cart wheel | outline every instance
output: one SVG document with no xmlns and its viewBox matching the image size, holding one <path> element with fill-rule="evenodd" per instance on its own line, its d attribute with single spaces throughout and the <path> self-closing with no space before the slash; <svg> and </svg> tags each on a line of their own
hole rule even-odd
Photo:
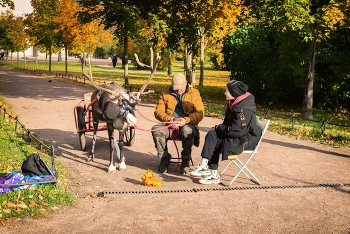
<svg viewBox="0 0 350 234">
<path fill-rule="evenodd" d="M 85 118 L 83 112 L 84 112 L 83 107 L 79 106 L 78 106 L 76 108 L 77 117 L 78 127 L 79 130 L 86 129 L 86 125 Z"/>
<path fill-rule="evenodd" d="M 86 129 L 85 117 L 84 116 L 83 112 L 84 112 L 82 107 L 81 106 L 77 106 L 79 107 L 76 107 L 77 118 L 78 126 L 78 130 L 81 130 Z M 81 149 L 83 152 L 86 148 L 86 143 L 85 132 L 79 132 L 79 140 Z"/>
<path fill-rule="evenodd" d="M 125 130 L 125 134 L 124 145 L 127 146 L 132 146 L 134 144 L 135 140 L 135 128 L 131 127 L 129 128 L 127 128 L 126 132 Z"/>
<path fill-rule="evenodd" d="M 81 132 L 77 134 L 79 134 L 79 140 L 81 149 L 83 152 L 86 148 L 86 143 L 85 132 Z"/>
</svg>

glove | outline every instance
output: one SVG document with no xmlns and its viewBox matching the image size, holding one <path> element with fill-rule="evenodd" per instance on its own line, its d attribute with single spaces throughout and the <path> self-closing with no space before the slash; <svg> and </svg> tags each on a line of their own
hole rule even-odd
<svg viewBox="0 0 350 234">
<path fill-rule="evenodd" d="M 226 134 L 226 127 L 227 129 L 226 125 L 220 124 L 221 125 L 217 125 L 215 128 L 216 133 L 218 137 L 218 138 L 222 139 L 225 138 Z"/>
</svg>

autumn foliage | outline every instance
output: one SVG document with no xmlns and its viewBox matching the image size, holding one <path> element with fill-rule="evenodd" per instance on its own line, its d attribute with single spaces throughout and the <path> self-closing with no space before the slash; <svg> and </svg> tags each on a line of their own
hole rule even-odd
<svg viewBox="0 0 350 234">
<path fill-rule="evenodd" d="M 160 186 L 162 185 L 162 182 L 158 180 L 157 179 L 154 174 L 152 170 L 148 169 L 147 172 L 145 172 L 142 176 L 142 180 L 145 186 L 161 187 Z"/>
</svg>

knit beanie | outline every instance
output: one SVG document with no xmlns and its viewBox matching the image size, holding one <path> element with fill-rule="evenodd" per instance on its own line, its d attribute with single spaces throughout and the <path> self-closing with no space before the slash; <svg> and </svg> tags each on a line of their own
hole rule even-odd
<svg viewBox="0 0 350 234">
<path fill-rule="evenodd" d="M 226 84 L 228 90 L 233 97 L 236 98 L 244 94 L 248 91 L 248 86 L 242 82 L 240 81 L 232 80 L 228 82 L 227 85 Z"/>
</svg>

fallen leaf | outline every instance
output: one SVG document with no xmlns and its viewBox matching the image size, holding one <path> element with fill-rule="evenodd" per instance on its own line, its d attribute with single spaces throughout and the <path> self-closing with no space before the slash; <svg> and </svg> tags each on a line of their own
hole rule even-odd
<svg viewBox="0 0 350 234">
<path fill-rule="evenodd" d="M 39 209 L 40 214 L 43 215 L 47 215 L 46 209 Z"/>
<path fill-rule="evenodd" d="M 41 202 L 40 205 L 44 206 L 48 206 L 49 204 L 45 202 Z"/>
<path fill-rule="evenodd" d="M 157 179 L 154 174 L 152 170 L 148 169 L 146 173 L 143 174 L 141 178 L 144 183 L 145 186 L 149 186 L 160 187 L 162 184 L 162 182 L 158 180 Z"/>
<path fill-rule="evenodd" d="M 96 193 L 92 193 L 90 196 L 94 198 L 97 198 L 97 194 Z"/>
<path fill-rule="evenodd" d="M 7 202 L 6 206 L 10 208 L 14 208 L 17 206 L 11 202 Z"/>
<path fill-rule="evenodd" d="M 11 211 L 10 209 L 3 209 L 3 212 L 8 214 L 12 212 Z"/>
<path fill-rule="evenodd" d="M 50 209 L 54 210 L 58 210 L 59 208 L 57 207 L 53 207 Z"/>
<path fill-rule="evenodd" d="M 167 222 L 169 220 L 165 219 L 158 219 L 157 221 L 163 222 Z"/>
<path fill-rule="evenodd" d="M 29 207 L 33 207 L 36 206 L 36 202 L 34 200 L 30 200 L 30 202 Z"/>
<path fill-rule="evenodd" d="M 44 198 L 43 196 L 39 195 L 38 194 L 38 199 L 41 200 L 45 199 Z"/>
<path fill-rule="evenodd" d="M 21 208 L 18 207 L 14 210 L 17 210 L 15 211 L 19 213 L 23 211 Z"/>
<path fill-rule="evenodd" d="M 28 208 L 28 206 L 26 204 L 22 203 L 21 204 L 17 204 L 17 207 L 24 209 Z"/>
</svg>

